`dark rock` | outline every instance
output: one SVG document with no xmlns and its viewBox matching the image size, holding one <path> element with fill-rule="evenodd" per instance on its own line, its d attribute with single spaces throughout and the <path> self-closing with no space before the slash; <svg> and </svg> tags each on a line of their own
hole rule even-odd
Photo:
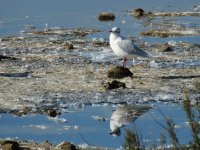
<svg viewBox="0 0 200 150">
<path fill-rule="evenodd" d="M 19 143 L 15 141 L 14 141 L 7 140 L 3 141 L 1 145 L 2 145 L 2 150 L 19 150 L 20 149 L 19 144 Z"/>
<path fill-rule="evenodd" d="M 65 142 L 62 143 L 57 146 L 58 150 L 76 150 L 76 146 L 70 143 L 65 141 Z"/>
<path fill-rule="evenodd" d="M 114 21 L 115 19 L 115 15 L 112 13 L 102 13 L 98 15 L 99 22 L 100 21 Z"/>
<path fill-rule="evenodd" d="M 71 50 L 74 49 L 73 44 L 65 43 L 63 46 L 63 48 L 67 50 Z"/>
<path fill-rule="evenodd" d="M 56 117 L 58 115 L 57 111 L 53 109 L 49 109 L 48 111 L 47 109 L 47 115 L 51 117 Z"/>
<path fill-rule="evenodd" d="M 126 77 L 131 77 L 132 79 L 133 73 L 127 68 L 122 67 L 116 66 L 118 67 L 112 68 L 109 70 L 108 70 L 107 74 L 108 78 L 114 78 L 114 79 L 118 78 L 118 79 Z"/>
<path fill-rule="evenodd" d="M 125 83 L 115 80 L 111 81 L 113 82 L 108 82 L 104 84 L 103 85 L 106 90 L 110 90 L 119 88 L 123 87 L 121 88 L 126 88 L 126 87 Z"/>
<path fill-rule="evenodd" d="M 159 51 L 164 52 L 168 52 L 173 51 L 169 44 L 165 43 L 167 44 L 162 45 L 159 50 Z"/>
<path fill-rule="evenodd" d="M 141 8 L 137 8 L 133 10 L 133 16 L 138 17 L 140 17 L 144 15 L 144 10 Z"/>
</svg>

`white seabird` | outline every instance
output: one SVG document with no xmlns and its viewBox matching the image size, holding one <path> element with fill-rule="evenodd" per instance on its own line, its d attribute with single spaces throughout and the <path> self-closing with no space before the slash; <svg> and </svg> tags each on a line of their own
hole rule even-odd
<svg viewBox="0 0 200 150">
<path fill-rule="evenodd" d="M 120 29 L 117 27 L 113 27 L 112 30 L 108 31 L 110 32 L 110 36 L 109 40 L 110 46 L 116 56 L 117 56 L 124 59 L 123 66 L 124 68 L 126 65 L 126 63 L 127 59 L 131 59 L 135 58 L 139 56 L 140 57 L 149 57 L 150 55 L 145 51 L 141 49 L 137 46 L 134 44 L 132 40 L 128 39 L 125 38 L 120 35 Z"/>
</svg>

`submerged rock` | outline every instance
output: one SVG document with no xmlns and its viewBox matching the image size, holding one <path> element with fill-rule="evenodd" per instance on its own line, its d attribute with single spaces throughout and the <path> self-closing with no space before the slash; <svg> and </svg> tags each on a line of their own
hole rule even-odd
<svg viewBox="0 0 200 150">
<path fill-rule="evenodd" d="M 123 87 L 121 88 L 126 88 L 126 87 L 125 83 L 115 80 L 114 80 L 110 82 L 108 82 L 104 84 L 103 85 L 106 90 L 110 90 L 119 88 Z"/>
<path fill-rule="evenodd" d="M 131 77 L 132 79 L 133 73 L 127 68 L 122 67 L 116 66 L 118 67 L 112 68 L 109 70 L 108 70 L 107 74 L 108 78 L 114 78 L 114 79 L 118 78 L 118 79 L 127 77 Z"/>
<path fill-rule="evenodd" d="M 134 9 L 132 13 L 134 15 L 132 16 L 139 17 L 140 17 L 144 15 L 144 10 L 141 8 L 138 8 Z"/>
<path fill-rule="evenodd" d="M 51 117 L 56 117 L 58 114 L 56 110 L 54 109 L 51 109 L 47 110 L 47 115 Z"/>
<path fill-rule="evenodd" d="M 112 13 L 100 13 L 98 16 L 98 20 L 101 21 L 114 21 L 115 19 L 115 15 Z"/>
</svg>

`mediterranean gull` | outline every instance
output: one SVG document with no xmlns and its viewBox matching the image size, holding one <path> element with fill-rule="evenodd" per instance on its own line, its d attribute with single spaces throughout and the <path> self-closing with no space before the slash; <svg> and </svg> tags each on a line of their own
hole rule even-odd
<svg viewBox="0 0 200 150">
<path fill-rule="evenodd" d="M 120 28 L 116 27 L 113 27 L 112 30 L 108 31 L 110 32 L 110 36 L 109 40 L 110 46 L 116 56 L 117 56 L 124 59 L 123 64 L 123 68 L 124 66 L 125 68 L 127 59 L 132 59 L 138 57 L 136 56 L 143 57 L 149 57 L 150 55 L 145 51 L 141 49 L 137 46 L 134 44 L 132 40 L 128 39 L 125 38 L 120 35 Z"/>
</svg>

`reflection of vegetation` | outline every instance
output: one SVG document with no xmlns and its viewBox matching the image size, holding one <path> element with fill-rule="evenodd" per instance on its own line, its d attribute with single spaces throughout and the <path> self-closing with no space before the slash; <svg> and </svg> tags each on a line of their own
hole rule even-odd
<svg viewBox="0 0 200 150">
<path fill-rule="evenodd" d="M 200 148 L 200 126 L 199 122 L 200 118 L 200 110 L 198 109 L 194 109 L 194 108 L 191 104 L 187 90 L 185 93 L 185 99 L 183 103 L 183 107 L 187 117 L 192 134 L 192 142 L 191 140 L 188 146 L 182 145 L 180 145 L 179 141 L 175 132 L 175 125 L 172 119 L 168 118 L 165 117 L 164 114 L 162 114 L 166 122 L 166 126 L 163 125 L 155 120 L 156 122 L 157 123 L 166 130 L 169 135 L 170 141 L 172 145 L 173 146 L 169 149 L 177 150 L 182 149 L 188 149 L 199 150 Z M 125 136 L 125 140 L 124 149 L 129 150 L 138 150 L 145 149 L 145 147 L 142 143 L 141 139 L 137 138 L 139 137 L 138 133 L 127 128 Z M 166 142 L 166 138 L 164 134 L 162 133 L 161 132 L 160 140 L 161 142 L 160 143 L 162 147 L 163 147 Z M 158 149 L 155 145 L 151 147 L 154 149 Z"/>
<path fill-rule="evenodd" d="M 200 140 L 199 136 L 200 132 L 200 128 L 199 121 L 198 122 L 200 115 L 200 111 L 197 112 L 199 113 L 195 113 L 193 109 L 192 108 L 192 107 L 189 97 L 187 90 L 185 93 L 186 97 L 183 106 L 184 104 L 184 109 L 187 115 L 187 116 L 189 123 L 192 133 L 193 137 L 193 141 L 191 141 L 190 147 L 193 149 L 200 149 Z"/>
<path fill-rule="evenodd" d="M 128 130 L 127 128 L 125 138 L 124 149 L 133 150 L 139 150 L 144 148 L 142 145 L 141 140 L 140 140 L 138 135 L 136 131 Z"/>
</svg>

